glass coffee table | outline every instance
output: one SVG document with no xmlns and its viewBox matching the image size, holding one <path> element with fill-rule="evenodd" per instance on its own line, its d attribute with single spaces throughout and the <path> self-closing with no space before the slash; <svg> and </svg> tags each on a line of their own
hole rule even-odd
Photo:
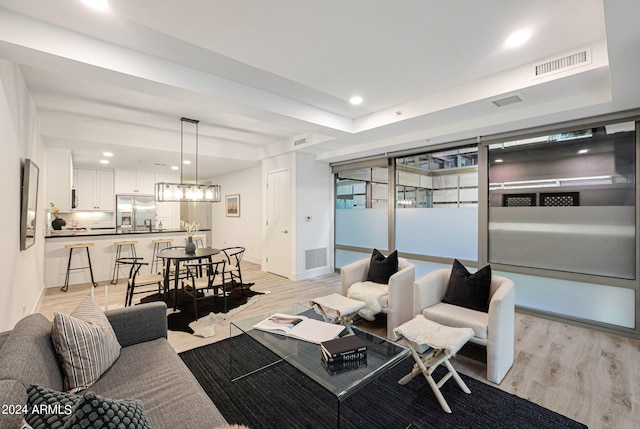
<svg viewBox="0 0 640 429">
<path fill-rule="evenodd" d="M 339 372 L 332 371 L 323 363 L 320 345 L 280 335 L 255 329 L 255 324 L 276 313 L 300 315 L 315 319 L 323 320 L 312 308 L 297 304 L 242 320 L 231 322 L 230 327 L 230 336 L 244 341 L 231 342 L 230 349 L 231 367 L 230 365 L 231 381 L 236 382 L 257 372 L 267 370 L 272 366 L 283 363 L 294 367 L 330 393 L 337 400 L 337 421 L 340 422 L 340 408 L 344 400 L 406 358 L 411 353 L 407 348 L 381 337 L 353 327 L 354 334 L 364 341 L 367 347 L 366 365 Z M 251 355 L 251 359 L 246 358 L 247 353 Z M 347 334 L 346 329 L 341 335 Z"/>
</svg>

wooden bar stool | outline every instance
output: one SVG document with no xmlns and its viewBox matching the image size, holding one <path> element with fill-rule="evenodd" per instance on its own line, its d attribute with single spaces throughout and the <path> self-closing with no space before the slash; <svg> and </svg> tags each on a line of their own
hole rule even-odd
<svg viewBox="0 0 640 429">
<path fill-rule="evenodd" d="M 119 277 L 119 268 L 121 264 L 119 261 L 121 257 L 122 247 L 125 246 L 129 246 L 130 255 L 128 256 L 135 258 L 136 256 L 136 252 L 135 245 L 139 242 L 135 241 L 121 241 L 119 242 L 114 242 L 116 249 L 113 271 L 112 275 L 111 284 L 117 284 Z"/>
<path fill-rule="evenodd" d="M 171 246 L 173 239 L 157 239 L 151 241 L 154 245 L 152 257 L 151 268 L 150 272 L 151 274 L 160 272 L 163 265 L 163 259 L 158 256 L 158 253 L 162 250 Z"/>
<path fill-rule="evenodd" d="M 70 272 L 74 270 L 86 269 L 88 268 L 90 272 L 92 287 L 91 295 L 93 296 L 93 288 L 98 285 L 94 280 L 90 256 L 89 247 L 95 246 L 93 243 L 76 243 L 63 246 L 69 250 L 69 255 L 66 273 L 65 279 L 65 283 L 61 290 L 65 292 L 68 290 Z M 84 266 L 71 268 L 72 255 L 74 249 L 80 249 L 85 247 L 88 261 L 88 265 Z"/>
<path fill-rule="evenodd" d="M 204 241 L 205 237 L 201 236 L 194 236 L 192 239 L 192 240 L 196 245 L 196 247 L 204 248 Z M 185 236 L 185 241 L 188 240 L 187 236 L 186 238 Z"/>
</svg>

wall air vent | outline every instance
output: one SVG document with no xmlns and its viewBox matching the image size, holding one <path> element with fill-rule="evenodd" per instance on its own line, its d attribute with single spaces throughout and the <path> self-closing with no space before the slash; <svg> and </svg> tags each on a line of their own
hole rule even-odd
<svg viewBox="0 0 640 429">
<path fill-rule="evenodd" d="M 517 95 L 514 95 L 506 97 L 500 99 L 492 100 L 492 103 L 497 107 L 501 107 L 512 104 L 521 102 L 523 101 L 521 97 Z"/>
<path fill-rule="evenodd" d="M 545 77 L 547 75 L 568 70 L 591 63 L 591 56 L 590 49 L 583 49 L 561 57 L 555 58 L 540 64 L 535 65 L 534 72 L 535 78 Z"/>
<path fill-rule="evenodd" d="M 328 263 L 327 258 L 327 247 L 305 250 L 305 270 L 309 270 L 315 268 L 326 267 Z"/>
<path fill-rule="evenodd" d="M 302 138 L 294 141 L 294 146 L 298 146 L 301 145 L 306 144 L 306 138 Z"/>
</svg>

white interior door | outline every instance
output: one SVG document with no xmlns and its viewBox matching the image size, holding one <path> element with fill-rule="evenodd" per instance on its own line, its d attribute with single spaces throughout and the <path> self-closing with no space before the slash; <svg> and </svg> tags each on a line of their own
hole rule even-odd
<svg viewBox="0 0 640 429">
<path fill-rule="evenodd" d="M 289 170 L 267 173 L 267 271 L 285 277 L 289 277 L 291 273 L 291 256 L 290 205 L 290 179 Z"/>
</svg>

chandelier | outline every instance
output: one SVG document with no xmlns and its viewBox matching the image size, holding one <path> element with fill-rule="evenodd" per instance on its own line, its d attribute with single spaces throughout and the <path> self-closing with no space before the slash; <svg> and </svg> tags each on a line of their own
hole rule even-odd
<svg viewBox="0 0 640 429">
<path fill-rule="evenodd" d="M 221 198 L 220 185 L 212 185 L 198 184 L 198 127 L 199 121 L 183 117 L 181 120 L 181 140 L 180 179 L 180 183 L 157 182 L 155 188 L 155 200 L 159 202 L 220 202 Z M 195 183 L 185 183 L 183 179 L 184 134 L 184 122 L 195 124 L 195 169 L 196 173 L 195 178 Z"/>
</svg>

